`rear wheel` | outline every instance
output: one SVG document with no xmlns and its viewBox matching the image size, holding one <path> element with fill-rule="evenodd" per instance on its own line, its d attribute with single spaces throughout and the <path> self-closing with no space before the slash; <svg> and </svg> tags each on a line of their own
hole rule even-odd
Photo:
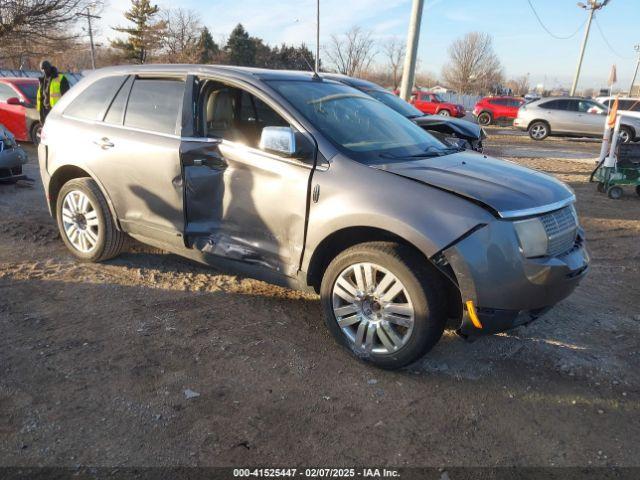
<svg viewBox="0 0 640 480">
<path fill-rule="evenodd" d="M 607 193 L 608 197 L 612 199 L 619 199 L 623 196 L 623 192 L 624 193 L 622 188 L 618 186 L 612 186 L 608 188 Z"/>
<path fill-rule="evenodd" d="M 78 178 L 69 181 L 63 186 L 58 195 L 56 209 L 56 214 L 59 231 L 64 242 L 73 255 L 83 261 L 90 262 L 100 262 L 117 256 L 123 249 L 126 236 L 116 228 L 115 222 L 105 199 L 94 180 L 87 178 Z"/>
<path fill-rule="evenodd" d="M 482 112 L 477 118 L 478 124 L 482 125 L 483 126 L 487 126 L 491 124 L 493 120 L 492 115 L 488 112 Z"/>
<path fill-rule="evenodd" d="M 439 115 L 447 117 L 451 116 L 451 112 L 449 110 L 443 109 L 438 112 Z"/>
<path fill-rule="evenodd" d="M 339 254 L 329 265 L 323 277 L 321 288 L 321 299 L 325 321 L 329 329 L 338 342 L 349 349 L 357 357 L 383 368 L 398 368 L 417 360 L 434 346 L 442 335 L 446 318 L 444 303 L 444 281 L 435 269 L 410 248 L 395 243 L 381 242 L 372 242 L 354 246 Z"/>
<path fill-rule="evenodd" d="M 640 196 L 640 185 L 636 186 L 635 190 L 637 195 Z"/>
<path fill-rule="evenodd" d="M 547 123 L 542 121 L 536 121 L 531 124 L 528 129 L 530 138 L 537 141 L 546 139 L 550 132 L 549 127 Z"/>
</svg>

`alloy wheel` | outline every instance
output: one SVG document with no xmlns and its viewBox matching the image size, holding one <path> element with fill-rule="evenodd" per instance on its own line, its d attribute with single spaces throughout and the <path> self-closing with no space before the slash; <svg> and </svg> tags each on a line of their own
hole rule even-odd
<svg viewBox="0 0 640 480">
<path fill-rule="evenodd" d="M 447 110 L 440 110 L 438 113 L 439 115 L 448 117 L 449 116 L 451 115 L 449 111 Z"/>
<path fill-rule="evenodd" d="M 415 312 L 407 289 L 397 277 L 387 269 L 373 263 L 358 263 L 348 267 L 340 273 L 333 286 L 332 295 L 333 312 L 337 322 L 352 347 L 357 351 L 382 355 L 395 353 L 408 342 L 413 331 Z"/>
<path fill-rule="evenodd" d="M 83 253 L 89 253 L 95 248 L 98 242 L 100 225 L 97 212 L 87 195 L 81 191 L 77 190 L 73 190 L 66 194 L 63 201 L 62 208 L 62 221 L 65 235 L 74 248 Z"/>
<path fill-rule="evenodd" d="M 625 129 L 621 129 L 619 133 L 619 138 L 620 142 L 625 143 L 627 143 L 631 141 L 631 136 L 629 132 Z"/>
<path fill-rule="evenodd" d="M 487 113 L 483 113 L 478 116 L 478 122 L 480 125 L 487 126 L 491 123 L 491 116 Z"/>
<path fill-rule="evenodd" d="M 531 136 L 535 139 L 540 139 L 544 138 L 547 134 L 547 129 L 545 125 L 541 124 L 537 124 L 531 127 Z"/>
</svg>

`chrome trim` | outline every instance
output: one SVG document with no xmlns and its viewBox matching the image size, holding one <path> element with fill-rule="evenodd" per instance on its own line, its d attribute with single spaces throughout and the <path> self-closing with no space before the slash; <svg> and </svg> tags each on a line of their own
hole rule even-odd
<svg viewBox="0 0 640 480">
<path fill-rule="evenodd" d="M 504 211 L 498 211 L 499 216 L 504 219 L 512 219 L 533 216 L 544 214 L 554 211 L 575 203 L 576 199 L 575 195 L 573 193 L 571 196 L 564 200 L 542 206 L 528 209 Z"/>
<path fill-rule="evenodd" d="M 65 114 L 64 113 L 60 116 L 65 119 L 74 121 L 94 126 L 114 128 L 120 130 L 154 135 L 172 139 L 181 140 L 181 136 L 176 134 L 172 134 L 144 129 L 123 125 L 106 123 L 106 122 L 98 120 L 92 120 L 84 119 Z"/>
</svg>

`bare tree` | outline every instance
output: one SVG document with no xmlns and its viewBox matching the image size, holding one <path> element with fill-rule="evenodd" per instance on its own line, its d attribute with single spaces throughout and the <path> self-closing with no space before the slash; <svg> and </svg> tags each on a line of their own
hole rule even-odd
<svg viewBox="0 0 640 480">
<path fill-rule="evenodd" d="M 364 31 L 359 26 L 354 26 L 343 35 L 332 35 L 329 45 L 325 52 L 329 60 L 329 64 L 332 66 L 340 73 L 351 76 L 356 76 L 367 70 L 370 66 L 376 54 L 375 43 L 370 32 Z"/>
<path fill-rule="evenodd" d="M 513 94 L 519 96 L 523 96 L 529 92 L 530 85 L 529 84 L 529 80 L 528 76 L 524 75 L 510 80 L 505 85 L 512 90 Z"/>
<path fill-rule="evenodd" d="M 386 65 L 390 74 L 392 85 L 394 90 L 398 88 L 400 84 L 406 48 L 406 43 L 397 37 L 393 37 L 384 44 L 383 51 L 386 61 Z"/>
<path fill-rule="evenodd" d="M 6 63 L 23 65 L 31 63 L 29 59 L 36 56 L 44 56 L 69 48 L 69 43 L 77 39 L 80 35 L 80 31 L 74 28 L 81 19 L 76 15 L 90 7 L 95 10 L 100 8 L 102 4 L 101 0 L 0 0 L 0 58 Z"/>
<path fill-rule="evenodd" d="M 492 90 L 503 81 L 503 73 L 501 64 L 493 49 L 491 36 L 485 33 L 471 32 L 453 42 L 449 48 L 449 62 L 443 69 L 443 77 L 448 84 L 459 92 L 481 94 Z"/>
<path fill-rule="evenodd" d="M 180 8 L 167 10 L 162 12 L 163 19 L 166 24 L 166 29 L 164 39 L 164 46 L 166 57 L 166 61 L 170 63 L 184 63 L 195 62 L 197 55 L 197 43 L 202 28 L 200 19 L 197 13 L 193 11 Z"/>
</svg>

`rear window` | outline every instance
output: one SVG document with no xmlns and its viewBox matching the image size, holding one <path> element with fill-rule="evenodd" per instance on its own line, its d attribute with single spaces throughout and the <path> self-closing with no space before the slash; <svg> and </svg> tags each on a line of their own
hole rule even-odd
<svg viewBox="0 0 640 480">
<path fill-rule="evenodd" d="M 107 107 L 124 81 L 125 76 L 110 76 L 98 80 L 89 86 L 73 100 L 71 104 L 65 109 L 64 114 L 76 118 L 86 120 L 98 121 L 102 120 Z"/>
<path fill-rule="evenodd" d="M 184 81 L 171 79 L 137 79 L 134 83 L 130 94 L 124 122 L 125 126 L 162 133 L 175 134 L 178 116 L 183 99 L 184 89 Z"/>
<path fill-rule="evenodd" d="M 546 102 L 540 104 L 541 109 L 542 108 L 543 108 L 555 110 L 568 110 L 569 108 L 569 101 L 567 100 L 554 100 Z"/>
</svg>

